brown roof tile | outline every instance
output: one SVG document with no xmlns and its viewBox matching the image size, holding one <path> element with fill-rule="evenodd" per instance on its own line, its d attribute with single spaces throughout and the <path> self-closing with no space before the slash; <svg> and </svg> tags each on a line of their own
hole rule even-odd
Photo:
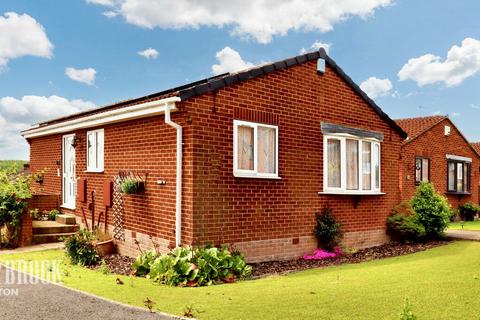
<svg viewBox="0 0 480 320">
<path fill-rule="evenodd" d="M 480 154 L 480 142 L 473 142 L 475 143 L 471 143 L 472 147 L 474 148 L 476 152 Z"/>
<path fill-rule="evenodd" d="M 409 140 L 413 139 L 422 134 L 444 120 L 449 117 L 443 116 L 430 116 L 426 117 L 410 118 L 394 120 L 408 135 Z"/>
</svg>

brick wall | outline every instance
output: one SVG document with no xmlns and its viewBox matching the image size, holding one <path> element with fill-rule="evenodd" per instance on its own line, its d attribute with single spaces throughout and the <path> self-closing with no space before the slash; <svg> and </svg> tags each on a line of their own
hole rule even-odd
<svg viewBox="0 0 480 320">
<path fill-rule="evenodd" d="M 194 132 L 194 244 L 238 243 L 256 260 L 264 258 L 271 259 L 281 247 L 286 253 L 285 258 L 296 256 L 314 248 L 316 242 L 307 240 L 312 235 L 315 213 L 328 205 L 344 225 L 347 243 L 353 246 L 375 245 L 385 242 L 385 221 L 393 206 L 399 202 L 398 182 L 399 156 L 401 138 L 328 66 L 324 75 L 317 75 L 316 63 L 312 61 L 303 65 L 291 68 L 223 89 L 214 94 L 205 95 L 186 101 L 185 108 L 192 117 Z M 330 196 L 317 194 L 323 190 L 323 136 L 319 128 L 322 121 L 381 132 L 386 136 L 382 148 L 382 191 L 387 194 L 381 196 Z M 278 121 L 279 131 L 279 173 L 281 180 L 238 178 L 233 177 L 233 119 L 254 120 L 255 118 L 267 119 L 262 122 Z M 249 112 L 235 112 L 238 108 Z M 382 235 L 374 237 L 372 233 Z"/>
<path fill-rule="evenodd" d="M 417 138 L 411 142 L 404 145 L 402 150 L 401 193 L 403 200 L 408 200 L 414 195 L 416 190 L 415 179 L 415 160 L 417 156 L 430 158 L 430 178 L 436 189 L 439 193 L 445 195 L 453 207 L 456 208 L 463 203 L 471 201 L 479 204 L 479 185 L 478 187 L 480 159 L 453 124 L 450 120 L 446 119 L 427 132 Z M 460 196 L 447 193 L 447 178 L 448 172 L 446 155 L 448 154 L 472 158 L 473 160 L 471 167 L 471 195 L 464 195 Z M 445 136 L 444 131 L 445 125 L 449 125 L 452 130 L 450 136 Z"/>
<path fill-rule="evenodd" d="M 346 243 L 352 246 L 370 246 L 385 242 L 385 220 L 392 207 L 399 202 L 399 155 L 401 138 L 373 109 L 364 102 L 334 70 L 328 67 L 322 76 L 317 73 L 315 60 L 307 63 L 222 89 L 213 94 L 209 93 L 180 103 L 180 111 L 172 115 L 173 120 L 184 126 L 184 170 L 182 234 L 183 243 L 199 245 L 207 244 L 234 243 L 245 250 L 250 260 L 279 259 L 298 256 L 315 248 L 315 242 L 312 236 L 315 213 L 328 205 L 343 224 L 346 232 Z M 127 196 L 125 206 L 125 226 L 128 235 L 126 243 L 119 243 L 123 251 L 131 255 L 137 252 L 131 242 L 138 235 L 148 246 L 146 239 L 151 235 L 166 247 L 174 243 L 175 211 L 175 130 L 165 125 L 163 115 L 124 123 L 105 126 L 105 173 L 87 173 L 85 161 L 86 129 L 74 132 L 80 139 L 76 149 L 77 177 L 87 179 L 88 203 L 78 203 L 75 213 L 79 218 L 84 213 L 90 219 L 88 207 L 90 192 L 95 191 L 96 216 L 106 210 L 102 205 L 102 183 L 113 178 L 121 169 L 148 173 L 145 195 Z M 379 196 L 335 196 L 318 194 L 323 188 L 323 137 L 319 128 L 322 121 L 381 132 L 386 136 L 382 146 L 382 190 L 386 194 Z M 282 180 L 234 178 L 232 174 L 233 162 L 233 119 L 276 123 L 279 127 L 279 172 Z M 61 135 L 30 140 L 32 171 L 48 168 L 42 192 L 58 194 L 61 190 L 61 180 L 56 174 L 56 161 L 61 159 Z M 165 187 L 157 185 L 156 180 L 167 180 Z"/>
</svg>

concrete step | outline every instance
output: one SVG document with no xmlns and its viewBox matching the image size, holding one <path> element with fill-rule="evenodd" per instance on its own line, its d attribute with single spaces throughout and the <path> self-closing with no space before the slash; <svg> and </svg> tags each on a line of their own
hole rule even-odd
<svg viewBox="0 0 480 320">
<path fill-rule="evenodd" d="M 75 215 L 69 214 L 61 214 L 56 216 L 56 222 L 62 224 L 68 225 L 72 225 L 76 224 L 76 220 Z"/>
<path fill-rule="evenodd" d="M 63 238 L 69 237 L 74 235 L 76 233 L 57 233 L 53 234 L 34 234 L 32 240 L 32 244 L 41 244 L 48 243 L 59 242 L 63 241 Z"/>
<path fill-rule="evenodd" d="M 74 233 L 79 230 L 79 226 L 75 224 L 74 225 L 70 224 L 62 224 L 52 221 L 34 221 L 32 224 L 33 234 L 46 234 L 69 233 Z"/>
</svg>

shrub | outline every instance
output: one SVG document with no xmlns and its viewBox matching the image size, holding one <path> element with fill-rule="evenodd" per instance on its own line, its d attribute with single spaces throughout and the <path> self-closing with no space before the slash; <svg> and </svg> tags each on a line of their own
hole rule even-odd
<svg viewBox="0 0 480 320">
<path fill-rule="evenodd" d="M 20 174 L 14 170 L 6 169 L 0 171 L 0 229 L 6 229 L 7 233 L 0 238 L 5 239 L 6 245 L 11 246 L 16 246 L 18 238 L 19 231 L 21 224 L 22 217 L 28 205 L 27 200 L 32 197 L 30 191 L 31 181 L 31 177 Z"/>
<path fill-rule="evenodd" d="M 418 217 L 418 221 L 424 226 L 427 238 L 438 238 L 442 236 L 449 223 L 452 214 L 452 210 L 446 198 L 438 194 L 431 183 L 422 183 L 418 186 L 416 194 L 411 201 L 413 209 Z"/>
<path fill-rule="evenodd" d="M 128 178 L 121 183 L 121 187 L 122 191 L 126 194 L 135 194 L 139 193 L 143 190 L 144 186 L 143 182 L 132 178 Z"/>
<path fill-rule="evenodd" d="M 136 260 L 132 266 L 134 273 L 139 276 L 144 275 L 156 282 L 163 284 L 174 286 L 205 286 L 221 281 L 228 282 L 232 282 L 237 278 L 243 278 L 251 275 L 251 267 L 247 265 L 243 256 L 239 253 L 232 253 L 225 247 L 220 248 L 212 247 L 200 248 L 180 247 L 174 249 L 168 253 L 158 255 L 153 251 L 147 251 L 141 254 Z"/>
<path fill-rule="evenodd" d="M 51 221 L 55 221 L 57 216 L 58 215 L 60 214 L 59 210 L 55 209 L 51 210 L 48 214 L 48 219 Z"/>
<path fill-rule="evenodd" d="M 342 228 L 341 224 L 337 222 L 334 216 L 333 216 L 331 208 L 325 207 L 322 212 L 316 215 L 316 225 L 314 231 L 316 237 L 318 242 L 318 246 L 328 251 L 333 251 L 337 245 L 342 235 Z"/>
<path fill-rule="evenodd" d="M 476 214 L 480 212 L 480 206 L 470 202 L 464 204 L 459 207 L 459 212 L 460 216 L 463 221 L 473 221 Z"/>
<path fill-rule="evenodd" d="M 403 215 L 398 213 L 392 215 L 387 219 L 387 223 L 388 231 L 394 240 L 401 242 L 413 242 L 421 240 L 425 237 L 426 233 L 424 226 L 418 221 L 418 215 Z"/>
<path fill-rule="evenodd" d="M 97 263 L 100 258 L 96 250 L 93 242 L 94 240 L 94 236 L 89 230 L 85 229 L 81 229 L 74 235 L 68 238 L 64 242 L 67 256 L 68 256 L 73 264 L 79 264 L 83 266 L 93 265 Z"/>
</svg>

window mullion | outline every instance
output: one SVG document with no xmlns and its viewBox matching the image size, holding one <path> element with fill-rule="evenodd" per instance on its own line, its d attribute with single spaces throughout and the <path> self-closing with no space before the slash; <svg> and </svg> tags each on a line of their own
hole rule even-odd
<svg viewBox="0 0 480 320">
<path fill-rule="evenodd" d="M 358 169 L 358 178 L 359 184 L 358 182 L 359 190 L 360 191 L 364 190 L 363 189 L 363 141 L 359 140 L 358 139 L 359 152 L 358 150 L 359 155 L 358 160 L 359 160 Z"/>
<path fill-rule="evenodd" d="M 258 174 L 258 125 L 253 125 L 254 133 L 254 146 L 253 150 L 254 156 L 254 174 Z"/>
<path fill-rule="evenodd" d="M 341 137 L 340 141 L 341 151 L 340 150 L 341 168 L 341 178 L 340 189 L 344 191 L 348 190 L 347 189 L 346 184 L 346 168 L 347 164 L 346 157 L 346 138 Z"/>
</svg>

